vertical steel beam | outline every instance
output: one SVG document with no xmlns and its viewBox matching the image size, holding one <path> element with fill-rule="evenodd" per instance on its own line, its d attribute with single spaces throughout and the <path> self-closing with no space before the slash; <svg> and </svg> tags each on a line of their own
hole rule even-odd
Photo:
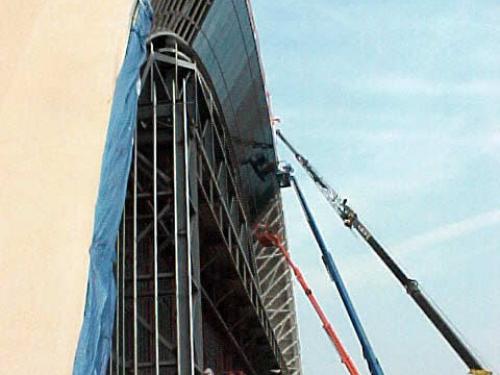
<svg viewBox="0 0 500 375">
<path fill-rule="evenodd" d="M 172 83 L 173 112 L 173 129 L 174 191 L 174 213 L 175 217 L 174 232 L 175 240 L 176 296 L 177 336 L 177 358 L 178 374 L 187 375 L 194 375 L 194 354 L 192 330 L 192 285 L 191 270 L 189 206 L 189 185 L 187 181 L 188 169 L 187 146 L 187 121 L 185 113 L 185 90 L 182 98 L 178 98 L 175 79 Z"/>
<path fill-rule="evenodd" d="M 137 166 L 138 144 L 138 133 L 136 129 L 134 140 L 134 163 L 133 186 L 133 278 L 133 343 L 133 363 L 134 375 L 138 374 L 138 325 L 137 323 L 138 313 L 137 302 L 138 304 L 137 275 L 137 250 L 138 240 L 137 233 L 138 235 L 137 226 L 138 215 L 137 208 L 137 196 L 138 170 Z"/>
<path fill-rule="evenodd" d="M 121 326 L 121 344 L 122 350 L 121 349 L 122 362 L 121 360 L 122 368 L 122 374 L 125 375 L 126 351 L 126 346 L 125 329 L 126 325 L 125 316 L 125 288 L 126 266 L 126 202 L 123 209 L 122 228 L 122 259 L 121 257 L 122 265 L 122 274 L 121 287 L 122 293 L 121 298 L 121 313 L 122 317 Z"/>
<path fill-rule="evenodd" d="M 158 214 L 157 191 L 157 101 L 156 84 L 153 84 L 153 200 L 154 222 L 154 271 L 154 316 L 155 332 L 154 336 L 155 350 L 155 367 L 156 375 L 160 375 L 159 335 L 159 331 L 158 302 L 159 304 L 158 295 Z"/>
<path fill-rule="evenodd" d="M 119 345 L 119 335 L 117 334 L 119 331 L 120 304 L 121 303 L 120 298 L 120 268 L 121 264 L 120 260 L 121 256 L 121 239 L 120 234 L 118 231 L 116 246 L 116 250 L 117 256 L 115 264 L 115 275 L 116 283 L 115 281 L 116 289 L 116 301 L 115 324 L 115 351 L 111 350 L 111 356 L 109 357 L 115 356 L 115 374 L 118 375 L 119 373 L 119 356 L 120 352 Z M 109 364 L 112 365 L 112 360 Z M 112 372 L 110 369 L 110 375 Z"/>
<path fill-rule="evenodd" d="M 188 159 L 189 175 L 188 175 L 190 212 L 191 239 L 190 237 L 192 272 L 192 278 L 194 287 L 192 298 L 193 330 L 194 354 L 195 366 L 200 369 L 203 364 L 203 325 L 202 306 L 200 254 L 199 231 L 198 194 L 198 158 L 196 142 L 189 142 L 187 146 L 188 152 Z M 184 86 L 183 91 L 185 93 L 184 102 L 189 101 L 190 105 L 189 110 L 185 113 L 186 123 L 187 124 L 187 115 L 190 115 L 195 127 L 199 126 L 198 109 L 198 96 L 197 77 L 195 73 Z M 186 125 L 185 135 L 189 137 L 190 132 Z"/>
</svg>

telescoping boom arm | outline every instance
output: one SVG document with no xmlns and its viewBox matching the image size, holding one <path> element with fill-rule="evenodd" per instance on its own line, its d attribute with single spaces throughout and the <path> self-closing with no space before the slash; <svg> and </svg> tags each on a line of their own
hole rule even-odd
<svg viewBox="0 0 500 375">
<path fill-rule="evenodd" d="M 295 178 L 290 175 L 290 181 L 296 192 L 301 206 L 304 212 L 305 216 L 322 254 L 322 259 L 326 269 L 330 277 L 335 284 L 351 321 L 362 348 L 363 354 L 367 362 L 371 375 L 385 375 L 381 367 L 357 313 L 352 302 L 346 287 L 338 270 L 333 258 L 326 245 L 303 194 Z"/>
<path fill-rule="evenodd" d="M 256 236 L 262 245 L 267 247 L 272 246 L 277 248 L 281 252 L 294 274 L 296 278 L 320 319 L 324 329 L 339 355 L 342 361 L 347 368 L 350 375 L 359 375 L 359 371 L 338 337 L 316 298 L 297 265 L 292 260 L 279 235 L 272 233 L 264 226 L 258 226 L 256 229 Z"/>
<path fill-rule="evenodd" d="M 337 192 L 322 178 L 310 164 L 308 160 L 297 151 L 283 135 L 279 130 L 276 130 L 277 135 L 291 151 L 299 163 L 315 183 L 326 199 L 347 227 L 355 229 L 379 257 L 403 286 L 407 292 L 428 318 L 431 322 L 470 370 L 471 374 L 478 375 L 487 375 L 492 373 L 486 370 L 476 357 L 460 338 L 423 293 L 420 288 L 417 281 L 408 277 L 405 273 L 372 235 L 366 227 L 362 224 L 354 210 L 349 207 L 346 200 L 341 198 Z"/>
</svg>

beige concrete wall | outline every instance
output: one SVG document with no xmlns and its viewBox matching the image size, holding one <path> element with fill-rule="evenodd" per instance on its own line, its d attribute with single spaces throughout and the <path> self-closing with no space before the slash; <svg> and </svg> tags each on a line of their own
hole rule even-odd
<svg viewBox="0 0 500 375">
<path fill-rule="evenodd" d="M 83 313 L 88 257 L 101 158 L 114 86 L 126 45 L 133 0 L 19 0 L 15 1 L 1 0 L 0 5 L 0 160 L 0 374 L 70 374 Z"/>
</svg>

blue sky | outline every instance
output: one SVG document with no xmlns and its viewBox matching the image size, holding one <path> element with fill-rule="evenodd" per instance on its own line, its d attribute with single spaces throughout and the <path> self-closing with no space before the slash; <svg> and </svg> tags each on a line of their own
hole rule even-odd
<svg viewBox="0 0 500 375">
<path fill-rule="evenodd" d="M 366 224 L 410 275 L 417 279 L 488 366 L 500 373 L 500 193 L 500 3 L 496 1 L 383 1 L 353 2 L 330 0 L 305 1 L 285 0 L 253 0 L 253 4 L 266 76 L 275 115 L 281 118 L 283 132 L 315 165 L 332 185 L 348 198 Z M 467 370 L 378 259 L 361 240 L 345 229 L 305 175 L 296 166 L 296 172 L 347 284 L 386 374 L 423 375 L 466 374 Z M 335 290 L 325 273 L 316 247 L 305 225 L 296 198 L 290 189 L 283 192 L 288 234 L 294 259 L 301 266 L 345 344 L 364 374 L 368 373 L 352 329 Z M 296 289 L 304 371 L 305 375 L 346 373 L 301 291 Z M 290 155 L 280 147 L 280 158 L 291 160 Z"/>
</svg>

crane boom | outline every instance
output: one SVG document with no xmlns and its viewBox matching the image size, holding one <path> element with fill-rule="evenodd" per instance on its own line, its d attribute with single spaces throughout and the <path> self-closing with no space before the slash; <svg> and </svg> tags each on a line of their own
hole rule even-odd
<svg viewBox="0 0 500 375">
<path fill-rule="evenodd" d="M 257 238 L 263 246 L 267 247 L 272 246 L 276 247 L 282 254 L 293 272 L 296 278 L 317 314 L 322 324 L 324 329 L 339 355 L 342 361 L 346 367 L 350 375 L 359 375 L 359 372 L 356 366 L 344 347 L 321 307 L 299 268 L 292 260 L 279 235 L 272 233 L 264 226 L 258 226 L 255 233 Z"/>
<path fill-rule="evenodd" d="M 337 268 L 333 258 L 326 245 L 303 194 L 298 183 L 294 177 L 290 175 L 290 180 L 295 190 L 307 221 L 322 253 L 322 259 L 326 269 L 330 277 L 335 284 L 352 323 L 357 336 L 362 348 L 363 354 L 367 362 L 371 375 L 385 375 L 381 367 L 362 324 L 357 313 L 338 269 Z"/>
<path fill-rule="evenodd" d="M 359 219 L 355 211 L 347 205 L 346 199 L 342 199 L 339 195 L 316 171 L 311 165 L 308 160 L 297 151 L 283 135 L 278 129 L 276 134 L 292 152 L 299 163 L 305 170 L 315 183 L 326 199 L 347 227 L 355 229 L 384 263 L 403 286 L 407 292 L 464 363 L 469 367 L 471 374 L 480 375 L 487 375 L 492 373 L 484 369 L 480 362 L 460 338 L 423 293 L 420 288 L 417 281 L 407 276 L 405 273 L 373 236 L 366 227 Z"/>
</svg>

